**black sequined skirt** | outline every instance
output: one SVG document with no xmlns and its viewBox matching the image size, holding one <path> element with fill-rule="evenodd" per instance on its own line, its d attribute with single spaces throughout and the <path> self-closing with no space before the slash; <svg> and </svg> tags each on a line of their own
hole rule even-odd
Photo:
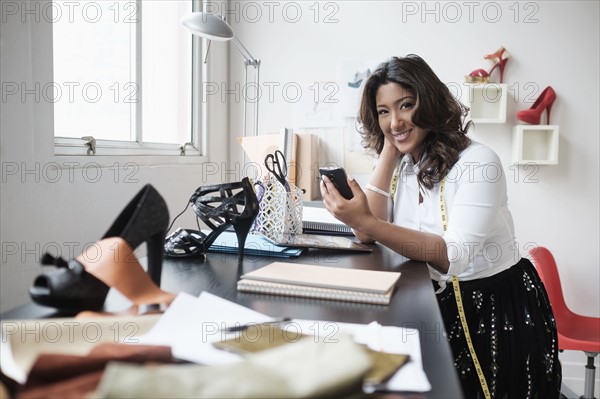
<svg viewBox="0 0 600 399">
<path fill-rule="evenodd" d="M 493 398 L 501 399 L 508 398 L 537 398 L 551 399 L 560 397 L 561 375 L 561 366 L 558 359 L 558 342 L 555 321 L 546 291 L 534 267 L 528 259 L 521 259 L 518 263 L 506 271 L 484 279 L 460 282 L 461 294 L 468 325 L 475 350 Z M 459 317 L 452 284 L 450 282 L 445 290 L 437 295 L 449 342 L 454 356 L 454 361 L 466 398 L 484 398 L 483 393 L 467 345 Z"/>
</svg>

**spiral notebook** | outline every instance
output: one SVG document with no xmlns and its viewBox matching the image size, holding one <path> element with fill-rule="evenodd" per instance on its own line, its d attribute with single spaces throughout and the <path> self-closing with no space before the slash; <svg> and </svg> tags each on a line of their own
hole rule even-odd
<svg viewBox="0 0 600 399">
<path fill-rule="evenodd" d="M 393 272 L 340 268 L 293 263 L 274 262 L 266 266 L 243 275 L 237 284 L 237 289 L 240 291 L 281 295 L 377 304 L 389 304 L 392 296 L 395 284 L 400 276 L 400 272 Z"/>
<path fill-rule="evenodd" d="M 373 248 L 363 245 L 353 241 L 348 237 L 314 234 L 287 234 L 283 233 L 272 237 L 262 236 L 268 241 L 278 246 L 284 246 L 302 248 L 316 248 L 343 251 L 372 252 Z"/>
<path fill-rule="evenodd" d="M 308 234 L 344 235 L 354 236 L 354 235 L 350 227 L 335 218 L 324 208 L 305 206 L 304 205 L 302 215 L 303 233 Z"/>
</svg>

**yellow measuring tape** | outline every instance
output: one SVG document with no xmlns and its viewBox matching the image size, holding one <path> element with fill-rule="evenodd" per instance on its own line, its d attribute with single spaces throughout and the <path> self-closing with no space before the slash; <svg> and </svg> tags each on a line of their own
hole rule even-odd
<svg viewBox="0 0 600 399">
<path fill-rule="evenodd" d="M 459 280 L 455 274 L 452 278 L 453 287 L 459 316 L 469 351 L 471 355 L 474 365 L 485 399 L 491 399 L 491 395 L 484 375 L 473 345 L 466 318 L 459 285 Z M 448 218 L 444 195 L 445 191 L 445 177 L 440 184 L 440 206 L 443 231 L 446 232 L 448 225 Z M 399 175 L 399 166 L 395 171 L 391 181 L 390 190 L 392 202 L 396 191 Z"/>
<path fill-rule="evenodd" d="M 462 301 L 462 297 L 460 292 L 459 283 L 457 276 L 452 276 L 452 279 L 455 297 L 460 319 L 464 332 L 465 338 L 477 373 L 485 398 L 490 399 L 491 395 L 484 375 L 474 349 L 467 322 Z"/>
<path fill-rule="evenodd" d="M 466 318 L 459 285 L 459 280 L 455 274 L 452 278 L 453 288 L 459 316 L 469 351 L 471 355 L 480 383 L 485 399 L 491 399 L 491 395 L 484 375 L 473 345 Z M 440 203 L 442 222 L 444 233 L 447 229 L 448 222 L 447 211 L 444 197 L 445 185 L 445 178 L 441 181 L 440 188 Z"/>
<path fill-rule="evenodd" d="M 447 230 L 448 220 L 447 213 L 444 196 L 445 188 L 445 178 L 441 180 L 440 187 L 440 202 L 441 214 L 443 231 L 446 232 Z"/>
<path fill-rule="evenodd" d="M 393 202 L 393 200 L 397 187 L 397 185 L 399 177 L 400 169 L 400 165 L 397 166 L 393 174 L 390 186 L 390 194 Z"/>
</svg>

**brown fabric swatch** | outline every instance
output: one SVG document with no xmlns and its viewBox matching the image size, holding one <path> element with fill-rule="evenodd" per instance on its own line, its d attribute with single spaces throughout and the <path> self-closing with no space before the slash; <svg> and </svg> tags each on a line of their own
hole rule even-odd
<svg viewBox="0 0 600 399">
<path fill-rule="evenodd" d="M 169 346 L 133 345 L 108 343 L 99 345 L 86 356 L 54 354 L 43 354 L 38 357 L 30 372 L 26 382 L 17 392 L 16 397 L 25 399 L 32 398 L 82 398 L 94 392 L 99 383 L 106 366 L 110 361 L 116 361 L 140 364 L 146 364 L 150 363 L 165 364 L 175 363 Z"/>
</svg>

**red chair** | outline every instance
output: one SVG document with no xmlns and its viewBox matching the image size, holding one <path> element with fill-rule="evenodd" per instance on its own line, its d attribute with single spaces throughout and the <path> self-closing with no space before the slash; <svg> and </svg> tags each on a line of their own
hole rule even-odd
<svg viewBox="0 0 600 399">
<path fill-rule="evenodd" d="M 536 247 L 528 251 L 539 275 L 543 282 L 548 294 L 553 310 L 558 332 L 558 344 L 560 350 L 577 350 L 584 351 L 587 357 L 583 398 L 593 398 L 594 392 L 595 372 L 594 359 L 600 352 L 600 318 L 583 316 L 572 312 L 567 306 L 563 296 L 559 275 L 555 260 L 550 251 L 544 247 Z"/>
</svg>

